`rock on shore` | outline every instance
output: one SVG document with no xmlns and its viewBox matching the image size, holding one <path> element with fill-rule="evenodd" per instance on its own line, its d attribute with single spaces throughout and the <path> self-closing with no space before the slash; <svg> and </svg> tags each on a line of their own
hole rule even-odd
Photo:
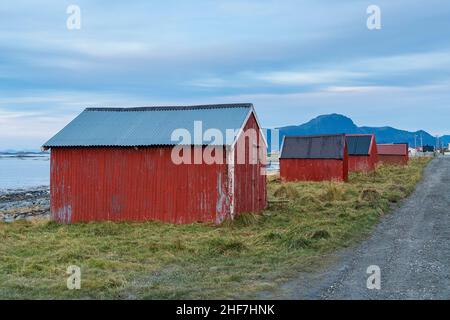
<svg viewBox="0 0 450 320">
<path fill-rule="evenodd" d="M 49 187 L 39 187 L 37 188 L 29 189 L 9 190 L 0 192 L 0 222 L 11 222 L 22 219 L 34 219 L 39 218 L 48 219 L 50 216 L 50 212 Z"/>
</svg>

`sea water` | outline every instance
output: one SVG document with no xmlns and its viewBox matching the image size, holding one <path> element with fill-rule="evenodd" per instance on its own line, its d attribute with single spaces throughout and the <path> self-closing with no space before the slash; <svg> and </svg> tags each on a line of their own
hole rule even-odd
<svg viewBox="0 0 450 320">
<path fill-rule="evenodd" d="M 44 154 L 44 155 L 23 154 L 19 156 L 13 155 L 0 155 L 0 190 L 15 189 L 24 189 L 42 186 L 48 186 L 49 184 L 50 165 L 49 156 Z"/>
</svg>

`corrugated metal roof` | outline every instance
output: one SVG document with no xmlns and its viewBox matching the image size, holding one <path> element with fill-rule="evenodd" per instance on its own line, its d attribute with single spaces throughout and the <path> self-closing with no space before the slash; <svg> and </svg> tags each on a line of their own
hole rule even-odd
<svg viewBox="0 0 450 320">
<path fill-rule="evenodd" d="M 194 141 L 194 121 L 202 121 L 202 133 L 209 129 L 218 129 L 226 140 L 227 129 L 237 130 L 241 128 L 253 108 L 253 104 L 222 104 L 220 105 L 179 106 L 157 107 L 127 108 L 87 108 L 64 128 L 42 146 L 45 148 L 74 146 L 141 146 L 164 145 L 176 145 L 179 141 L 171 141 L 171 135 L 177 129 L 186 129 L 191 135 L 192 143 L 188 144 L 230 145 L 234 141 L 199 141 Z"/>
<path fill-rule="evenodd" d="M 280 158 L 291 159 L 344 159 L 345 141 L 345 135 L 341 135 L 331 135 L 309 136 L 285 136 L 284 139 Z"/>
<path fill-rule="evenodd" d="M 347 134 L 346 139 L 348 150 L 348 154 L 354 156 L 363 156 L 367 155 L 367 157 L 370 153 L 370 148 L 373 136 L 374 135 L 348 135 Z"/>
<path fill-rule="evenodd" d="M 400 144 L 377 144 L 378 154 L 383 155 L 408 155 L 408 144 L 402 144 L 398 143 Z"/>
</svg>

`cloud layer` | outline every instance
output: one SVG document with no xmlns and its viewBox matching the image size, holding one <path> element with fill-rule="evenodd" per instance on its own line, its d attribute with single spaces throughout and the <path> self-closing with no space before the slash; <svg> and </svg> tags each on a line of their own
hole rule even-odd
<svg viewBox="0 0 450 320">
<path fill-rule="evenodd" d="M 6 0 L 0 5 L 0 149 L 38 147 L 86 106 L 123 106 L 227 102 L 254 102 L 264 126 L 273 126 L 302 123 L 319 114 L 333 112 L 346 114 L 362 125 L 391 125 L 406 129 L 422 128 L 435 133 L 450 133 L 448 121 L 450 117 L 450 45 L 447 34 L 450 29 L 450 4 L 436 0 L 424 2 L 403 0 L 395 1 L 377 0 L 382 12 L 382 30 L 370 32 L 366 27 L 368 1 L 355 0 L 341 1 L 312 1 L 226 0 L 170 1 L 96 2 L 84 0 L 75 1 L 81 7 L 82 30 L 67 30 L 66 25 L 68 1 L 44 0 L 34 3 L 23 0 Z"/>
</svg>

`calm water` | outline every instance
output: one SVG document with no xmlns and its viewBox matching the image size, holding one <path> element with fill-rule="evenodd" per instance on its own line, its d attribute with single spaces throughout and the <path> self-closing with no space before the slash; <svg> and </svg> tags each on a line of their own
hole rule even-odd
<svg viewBox="0 0 450 320">
<path fill-rule="evenodd" d="M 49 185 L 49 168 L 50 162 L 48 156 L 30 157 L 21 157 L 21 158 L 9 156 L 0 156 L 0 190 L 10 189 L 25 188 Z"/>
<path fill-rule="evenodd" d="M 48 156 L 28 157 L 17 157 L 0 155 L 0 190 L 36 187 L 41 186 L 49 186 L 49 168 L 50 162 Z M 274 161 L 268 162 L 268 172 L 279 171 L 279 163 Z"/>
</svg>

